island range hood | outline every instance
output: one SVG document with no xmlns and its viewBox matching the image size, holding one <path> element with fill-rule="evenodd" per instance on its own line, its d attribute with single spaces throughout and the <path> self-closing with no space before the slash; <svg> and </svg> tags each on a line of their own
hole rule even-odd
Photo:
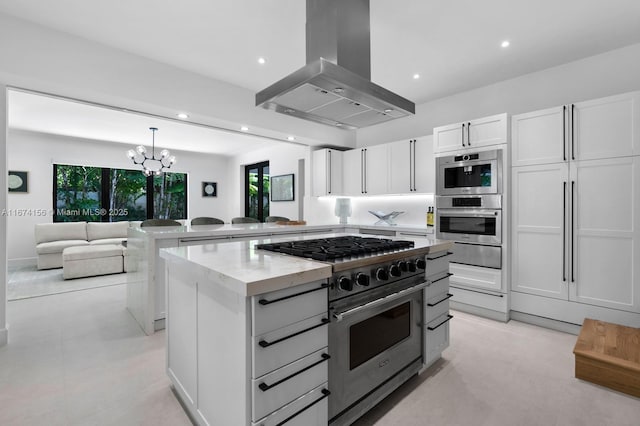
<svg viewBox="0 0 640 426">
<path fill-rule="evenodd" d="M 415 114 L 414 103 L 370 81 L 370 39 L 369 0 L 306 0 L 306 65 L 298 70 L 256 94 L 256 106 L 304 119 L 345 129 L 356 129 Z"/>
</svg>

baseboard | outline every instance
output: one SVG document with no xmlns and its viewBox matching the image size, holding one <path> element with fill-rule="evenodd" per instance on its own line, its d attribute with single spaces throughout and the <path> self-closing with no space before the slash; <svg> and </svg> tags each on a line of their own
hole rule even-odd
<svg viewBox="0 0 640 426">
<path fill-rule="evenodd" d="M 450 300 L 450 307 L 451 309 L 460 311 L 502 322 L 509 322 L 509 315 L 506 313 L 492 310 L 476 306 Z"/>
<path fill-rule="evenodd" d="M 0 347 L 7 345 L 8 341 L 8 324 L 7 327 L 2 329 L 0 329 Z"/>
<path fill-rule="evenodd" d="M 580 333 L 581 326 L 571 323 L 538 316 L 515 311 L 510 311 L 510 318 L 517 321 L 523 322 L 550 329 L 576 335 Z"/>
<path fill-rule="evenodd" d="M 7 266 L 9 269 L 16 268 L 32 266 L 37 266 L 37 259 L 38 258 L 34 257 L 32 258 L 28 258 L 8 259 L 7 262 Z"/>
</svg>

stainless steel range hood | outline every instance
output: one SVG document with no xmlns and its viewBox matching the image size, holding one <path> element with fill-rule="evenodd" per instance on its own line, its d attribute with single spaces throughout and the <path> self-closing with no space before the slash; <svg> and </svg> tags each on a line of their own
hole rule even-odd
<svg viewBox="0 0 640 426">
<path fill-rule="evenodd" d="M 345 129 L 356 129 L 415 114 L 414 103 L 370 81 L 370 55 L 369 0 L 307 0 L 306 49 L 307 65 L 256 94 L 256 106 L 304 119 Z"/>
</svg>

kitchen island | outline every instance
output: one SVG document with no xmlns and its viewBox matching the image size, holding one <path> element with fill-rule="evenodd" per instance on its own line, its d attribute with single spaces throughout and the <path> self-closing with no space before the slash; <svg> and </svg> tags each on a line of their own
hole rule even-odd
<svg viewBox="0 0 640 426">
<path fill-rule="evenodd" d="M 388 236 L 390 237 L 399 236 L 413 238 L 425 238 L 433 235 L 433 228 L 418 226 L 394 226 L 321 224 L 311 225 L 280 225 L 276 223 L 262 223 L 258 224 L 192 225 L 172 227 L 132 227 L 128 229 L 127 266 L 127 309 L 140 325 L 144 332 L 149 335 L 164 327 L 166 306 L 165 300 L 164 261 L 159 256 L 159 249 L 171 247 L 182 247 L 228 241 L 240 241 L 255 238 L 269 238 L 275 235 L 303 235 L 322 234 L 334 232 L 349 232 Z"/>
<path fill-rule="evenodd" d="M 290 256 L 258 249 L 257 245 L 284 240 L 278 237 L 170 248 L 159 251 L 165 262 L 167 293 L 167 372 L 182 403 L 196 424 L 219 424 L 276 426 L 285 422 L 290 425 L 327 425 L 329 421 L 329 361 L 331 351 L 327 325 L 331 322 L 328 305 L 329 286 L 334 286 L 331 263 Z M 443 260 L 453 243 L 424 239 L 415 239 L 415 253 L 421 253 L 423 286 L 431 285 L 428 276 L 434 272 L 447 270 L 448 261 Z M 449 304 L 446 296 L 427 294 L 428 287 L 424 287 L 425 296 L 437 301 L 439 309 Z M 445 271 L 443 276 L 433 280 L 432 288 L 447 289 L 442 285 L 449 280 Z M 419 318 L 438 324 L 441 320 L 424 313 Z M 299 235 L 285 239 L 314 239 L 320 236 Z M 337 237 L 345 234 L 331 233 L 320 237 Z M 430 269 L 430 256 L 433 260 L 436 270 Z M 384 255 L 397 259 L 397 252 Z M 433 349 L 429 355 L 430 363 L 434 360 Z M 448 326 L 438 329 L 445 330 L 448 343 Z M 440 352 L 447 346 L 439 345 Z M 427 347 L 420 351 L 426 355 Z"/>
</svg>

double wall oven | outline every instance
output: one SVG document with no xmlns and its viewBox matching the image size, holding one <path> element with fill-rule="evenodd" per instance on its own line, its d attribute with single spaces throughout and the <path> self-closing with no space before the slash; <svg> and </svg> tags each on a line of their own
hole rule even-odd
<svg viewBox="0 0 640 426">
<path fill-rule="evenodd" d="M 437 158 L 436 233 L 437 238 L 455 241 L 454 255 L 449 261 L 468 265 L 502 269 L 502 233 L 503 229 L 502 212 L 502 149 L 472 153 L 468 153 Z"/>
</svg>

